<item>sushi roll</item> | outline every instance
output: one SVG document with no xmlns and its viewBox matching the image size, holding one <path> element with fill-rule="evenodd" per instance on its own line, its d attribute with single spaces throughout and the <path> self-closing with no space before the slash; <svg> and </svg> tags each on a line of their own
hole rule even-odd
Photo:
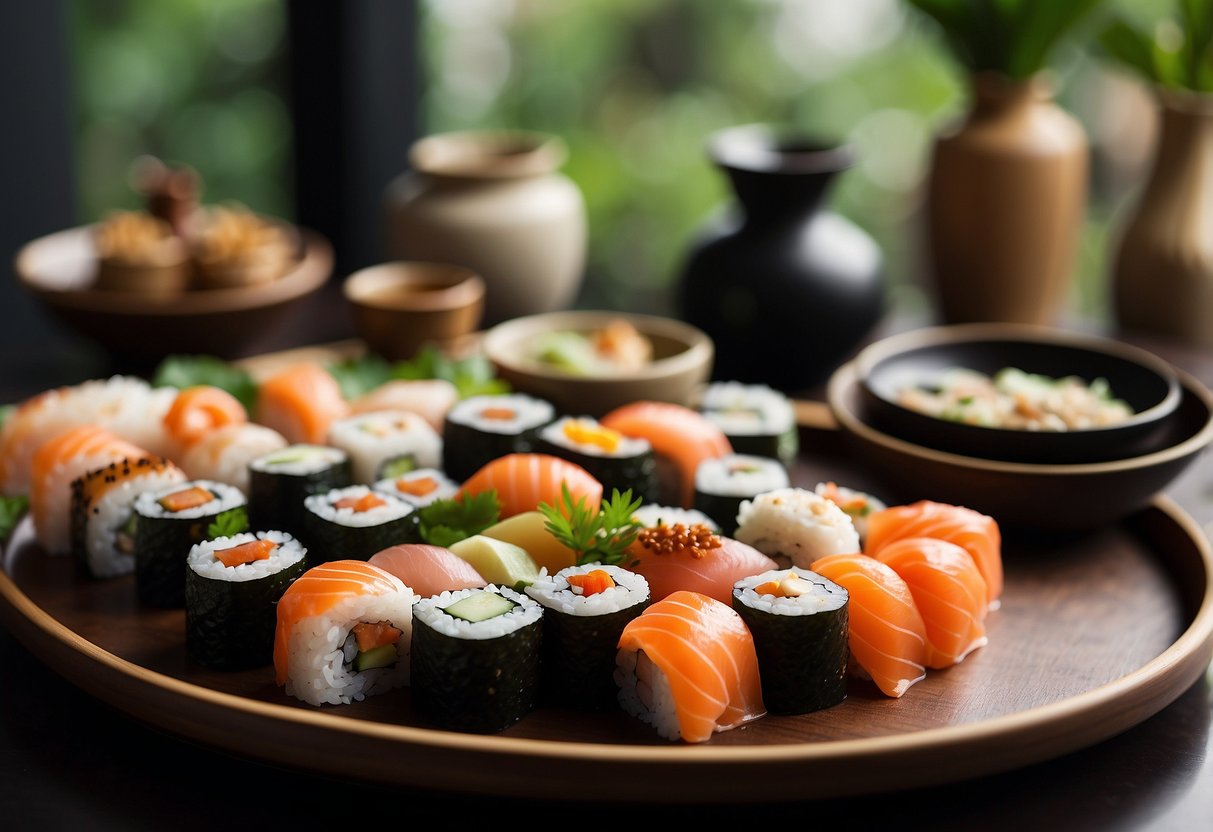
<svg viewBox="0 0 1213 832">
<path fill-rule="evenodd" d="M 656 458 L 649 442 L 641 438 L 630 438 L 617 431 L 604 427 L 591 418 L 562 417 L 539 432 L 538 451 L 559 457 L 579 465 L 602 483 L 605 493 L 631 491 L 634 496 L 646 501 L 658 499 Z"/>
<path fill-rule="evenodd" d="M 738 515 L 742 502 L 765 492 L 786 488 L 789 484 L 787 471 L 778 460 L 766 457 L 732 454 L 721 457 L 703 460 L 696 472 L 694 508 L 710 516 L 718 523 L 723 534 L 732 537 L 738 527 Z"/>
<path fill-rule="evenodd" d="M 537 510 L 541 503 L 557 506 L 562 505 L 562 489 L 567 487 L 574 500 L 584 498 L 588 509 L 597 509 L 602 501 L 603 486 L 580 466 L 557 457 L 534 453 L 518 453 L 495 459 L 478 471 L 463 484 L 460 494 L 477 494 L 495 490 L 500 504 L 500 513 L 502 518 Z"/>
<path fill-rule="evenodd" d="M 422 508 L 438 500 L 451 498 L 459 491 L 459 484 L 437 468 L 421 468 L 393 478 L 382 479 L 374 483 L 374 490 L 404 499 L 416 508 Z"/>
<path fill-rule="evenodd" d="M 450 477 L 461 482 L 468 479 L 490 461 L 509 454 L 530 452 L 534 449 L 539 430 L 555 418 L 555 410 L 549 402 L 520 394 L 491 396 L 473 396 L 459 402 L 447 413 L 443 433 L 443 468 Z"/>
<path fill-rule="evenodd" d="M 659 502 L 688 508 L 692 507 L 696 471 L 703 460 L 731 454 L 733 450 L 726 436 L 716 425 L 694 410 L 675 404 L 642 400 L 623 406 L 605 415 L 601 420 L 601 425 L 631 437 L 644 439 L 651 444 L 658 459 Z"/>
<path fill-rule="evenodd" d="M 772 714 L 805 714 L 837 705 L 845 699 L 848 658 L 848 593 L 843 587 L 811 571 L 793 567 L 785 570 L 773 570 L 741 580 L 734 585 L 732 605 L 752 633 L 761 672 L 763 700 Z"/>
<path fill-rule="evenodd" d="M 777 563 L 750 545 L 719 535 L 703 525 L 672 524 L 642 529 L 628 549 L 625 565 L 647 579 L 653 599 L 661 599 L 677 591 L 687 590 L 705 595 L 726 604 L 731 604 L 733 585 L 745 577 L 777 568 Z"/>
<path fill-rule="evenodd" d="M 195 544 L 187 553 L 185 577 L 186 647 L 193 660 L 208 668 L 229 671 L 245 670 L 269 664 L 273 656 L 277 604 L 285 591 L 306 569 L 306 551 L 300 543 L 284 532 L 269 531 L 221 537 Z"/>
<path fill-rule="evenodd" d="M 297 444 L 261 456 L 249 463 L 249 502 L 250 522 L 253 528 L 284 530 L 301 536 L 306 512 L 305 497 L 352 485 L 349 455 L 340 449 L 319 445 Z"/>
<path fill-rule="evenodd" d="M 279 432 L 291 443 L 319 444 L 325 442 L 331 423 L 348 415 L 349 408 L 334 377 L 318 364 L 303 362 L 286 368 L 263 382 L 259 387 L 255 409 L 257 422 Z"/>
<path fill-rule="evenodd" d="M 859 537 L 849 516 L 834 503 L 808 490 L 797 488 L 783 488 L 761 494 L 751 500 L 743 501 L 738 516 L 737 539 L 746 542 L 768 555 L 796 566 L 811 568 L 811 563 L 818 558 L 837 553 L 852 553 L 860 551 Z"/>
<path fill-rule="evenodd" d="M 799 449 L 799 439 L 794 410 L 790 400 L 782 393 L 764 385 L 749 385 L 732 381 L 709 384 L 699 399 L 699 410 L 722 430 L 737 453 L 779 459 L 785 467 L 792 467 Z"/>
<path fill-rule="evenodd" d="M 866 541 L 867 535 L 868 516 L 876 512 L 885 510 L 887 506 L 880 500 L 869 494 L 849 488 L 840 486 L 832 482 L 818 483 L 813 492 L 836 504 L 851 518 L 861 542 Z"/>
<path fill-rule="evenodd" d="M 193 546 L 208 538 L 207 527 L 222 514 L 235 509 L 243 509 L 246 504 L 245 496 L 237 489 L 223 483 L 204 480 L 195 480 L 143 492 L 135 501 L 135 570 L 137 594 L 141 603 L 151 606 L 175 608 L 183 607 L 185 601 L 186 559 Z"/>
<path fill-rule="evenodd" d="M 351 402 L 351 413 L 364 413 L 387 410 L 401 410 L 415 413 L 423 417 L 436 432 L 441 432 L 446 415 L 459 399 L 458 389 L 451 382 L 440 379 L 421 379 L 417 380 L 389 380 Z"/>
<path fill-rule="evenodd" d="M 620 638 L 615 679 L 618 686 L 618 700 L 625 712 L 654 727 L 660 737 L 692 743 L 708 741 L 714 733 L 732 729 L 765 715 L 758 664 L 753 638 L 739 615 L 730 606 L 703 595 L 683 591 L 656 602 L 626 625 Z"/>
<path fill-rule="evenodd" d="M 442 463 L 442 439 L 420 415 L 403 411 L 378 411 L 360 414 L 333 422 L 329 430 L 328 444 L 349 453 L 352 465 L 352 476 L 355 483 L 370 484 L 379 480 L 393 478 L 420 468 L 434 468 Z"/>
<path fill-rule="evenodd" d="M 427 721 L 443 729 L 483 733 L 499 732 L 517 722 L 535 707 L 540 685 L 540 653 L 543 607 L 528 596 L 490 584 L 483 589 L 466 589 L 421 600 L 415 605 L 412 647 L 412 691 L 414 708 Z"/>
<path fill-rule="evenodd" d="M 619 638 L 626 624 L 644 611 L 650 600 L 648 583 L 642 576 L 617 566 L 593 564 L 567 568 L 526 588 L 526 593 L 544 607 L 542 647 L 542 675 L 545 697 L 554 705 L 581 710 L 602 710 L 616 707 L 617 691 L 613 676 Z"/>
<path fill-rule="evenodd" d="M 416 537 L 412 506 L 402 499 L 373 491 L 366 485 L 356 485 L 306 497 L 301 536 L 309 545 L 310 565 L 338 559 L 367 560 L 373 554 L 395 544 L 415 541 Z"/>
<path fill-rule="evenodd" d="M 720 531 L 719 525 L 711 518 L 699 510 L 659 505 L 655 503 L 650 503 L 642 506 L 633 514 L 633 518 L 644 528 L 653 528 L 658 526 L 680 524 L 686 526 L 701 525 L 716 533 Z"/>
<path fill-rule="evenodd" d="M 273 653 L 276 683 L 285 686 L 286 693 L 312 705 L 345 704 L 407 685 L 411 674 L 409 661 L 415 594 L 397 578 L 370 563 L 346 560 L 329 562 L 309 569 L 287 589 L 278 603 Z"/>
<path fill-rule="evenodd" d="M 137 516 L 133 509 L 136 498 L 144 491 L 161 489 L 180 484 L 186 480 L 184 473 L 169 461 L 156 457 L 125 458 L 88 474 L 72 482 L 70 518 L 72 551 L 94 578 L 108 578 L 133 572 L 135 568 L 135 539 Z"/>
<path fill-rule="evenodd" d="M 250 490 L 250 464 L 254 460 L 287 447 L 287 441 L 280 433 L 261 425 L 246 422 L 219 428 L 207 434 L 184 451 L 180 457 L 179 464 L 190 478 L 222 482 L 235 487 L 247 495 Z"/>
</svg>

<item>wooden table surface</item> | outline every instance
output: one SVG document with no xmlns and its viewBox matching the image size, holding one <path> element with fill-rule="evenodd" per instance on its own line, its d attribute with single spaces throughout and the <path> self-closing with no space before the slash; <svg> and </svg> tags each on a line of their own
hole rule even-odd
<svg viewBox="0 0 1213 832">
<path fill-rule="evenodd" d="M 192 745 L 148 727 L 82 693 L 0 629 L 0 818 L 0 827 L 98 830 L 143 828 L 214 829 L 217 824 L 269 821 L 316 826 L 329 820 L 347 824 L 400 814 L 403 823 L 459 820 L 498 823 L 507 818 L 541 822 L 536 812 L 558 812 L 561 822 L 583 822 L 612 784 L 588 782 L 580 793 L 553 795 L 550 804 L 381 788 L 277 768 Z M 623 806 L 621 820 L 628 823 L 630 813 L 671 822 L 707 820 L 745 821 L 825 823 L 834 828 L 1024 829 L 1028 828 L 1189 830 L 1213 828 L 1213 673 L 1209 673 L 1159 714 L 1113 739 L 1065 757 L 1017 771 L 941 787 L 868 797 L 781 804 L 769 807 Z M 73 382 L 108 371 L 104 360 L 70 343 L 31 357 L 0 354 L 0 401 L 10 401 L 55 384 Z M 1213 525 L 1213 464 L 1206 454 L 1167 491 L 1204 527 Z M 1151 339 L 1133 339 L 1213 386 L 1213 352 Z M 333 339 L 350 334 L 316 305 L 270 349 L 300 343 L 294 333 L 309 333 L 308 341 Z"/>
</svg>

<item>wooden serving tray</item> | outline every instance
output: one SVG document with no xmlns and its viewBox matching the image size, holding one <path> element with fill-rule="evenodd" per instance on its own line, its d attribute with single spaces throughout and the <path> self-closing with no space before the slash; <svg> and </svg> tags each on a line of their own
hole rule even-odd
<svg viewBox="0 0 1213 832">
<path fill-rule="evenodd" d="M 415 787 L 533 798 L 575 792 L 591 781 L 604 800 L 683 803 L 782 800 L 879 792 L 949 782 L 1008 770 L 1084 748 L 1139 723 L 1168 705 L 1200 676 L 1213 658 L 1213 554 L 1200 528 L 1168 499 L 1162 498 L 1120 524 L 1087 535 L 1059 540 L 1006 540 L 1006 587 L 1001 608 L 988 619 L 989 644 L 952 669 L 933 671 L 899 700 L 881 696 L 870 683 L 853 680 L 845 703 L 814 715 L 767 717 L 698 745 L 670 744 L 622 712 L 584 714 L 540 708 L 500 735 L 468 735 L 430 729 L 414 715 L 407 688 L 347 706 L 314 708 L 287 697 L 273 682 L 271 667 L 236 674 L 208 671 L 190 661 L 184 648 L 184 612 L 140 609 L 131 577 L 97 583 L 80 575 L 71 559 L 48 557 L 36 545 L 28 519 L 15 531 L 0 568 L 0 619 L 28 648 L 74 684 L 120 710 L 185 738 L 248 756 L 322 773 Z M 792 479 L 807 488 L 826 478 L 864 488 L 846 460 L 813 453 L 804 455 Z"/>
</svg>

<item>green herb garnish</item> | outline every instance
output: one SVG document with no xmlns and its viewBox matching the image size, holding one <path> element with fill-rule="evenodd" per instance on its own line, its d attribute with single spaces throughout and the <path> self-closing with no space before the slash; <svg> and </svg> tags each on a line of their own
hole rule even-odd
<svg viewBox="0 0 1213 832">
<path fill-rule="evenodd" d="M 412 360 L 398 362 L 392 369 L 392 378 L 406 380 L 440 379 L 452 383 L 456 388 L 460 397 L 465 398 L 476 395 L 494 395 L 507 393 L 511 390 L 507 382 L 496 377 L 491 363 L 484 356 L 474 355 L 460 359 L 450 359 L 435 345 L 425 345 Z"/>
<path fill-rule="evenodd" d="M 497 522 L 500 517 L 500 503 L 495 490 L 474 494 L 465 494 L 457 499 L 439 499 L 417 511 L 419 530 L 423 540 L 432 545 L 446 547 L 480 533 Z"/>
<path fill-rule="evenodd" d="M 257 395 L 257 385 L 247 371 L 212 356 L 196 355 L 170 355 L 163 360 L 157 368 L 151 381 L 154 387 L 172 386 L 181 389 L 201 385 L 218 387 L 232 394 L 251 413 L 255 404 Z"/>
<path fill-rule="evenodd" d="M 562 544 L 575 552 L 577 566 L 593 563 L 616 564 L 621 562 L 629 546 L 634 542 L 643 526 L 633 516 L 643 503 L 641 497 L 633 500 L 630 488 L 622 493 L 614 489 L 610 498 L 604 501 L 597 510 L 589 508 L 584 495 L 574 499 L 566 484 L 562 484 L 562 504 L 559 508 L 542 502 L 538 507 L 546 520 L 546 529 Z"/>
<path fill-rule="evenodd" d="M 1 429 L 4 425 L 17 409 L 17 405 L 6 405 L 4 406 L 0 406 L 0 427 Z"/>
<path fill-rule="evenodd" d="M 393 378 L 393 366 L 379 355 L 368 354 L 329 365 L 326 369 L 337 381 L 342 394 L 347 399 L 352 399 L 367 393 Z"/>
<path fill-rule="evenodd" d="M 230 537 L 249 530 L 249 522 L 246 506 L 239 506 L 222 512 L 208 525 L 207 532 L 208 539 L 215 539 L 221 537 Z"/>
<path fill-rule="evenodd" d="M 0 541 L 6 540 L 27 510 L 29 501 L 27 496 L 5 497 L 0 496 Z"/>
</svg>

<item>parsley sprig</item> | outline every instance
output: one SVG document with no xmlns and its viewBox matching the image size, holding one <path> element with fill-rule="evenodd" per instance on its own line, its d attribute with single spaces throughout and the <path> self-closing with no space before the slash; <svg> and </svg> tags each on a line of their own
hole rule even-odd
<svg viewBox="0 0 1213 832">
<path fill-rule="evenodd" d="M 230 537 L 249 530 L 249 523 L 246 506 L 239 506 L 220 513 L 207 527 L 207 537 L 212 540 L 221 537 Z"/>
<path fill-rule="evenodd" d="M 14 497 L 0 497 L 0 542 L 7 539 L 28 508 L 28 498 L 24 496 L 16 496 Z"/>
<path fill-rule="evenodd" d="M 417 511 L 420 534 L 423 540 L 432 545 L 446 547 L 479 533 L 496 523 L 500 517 L 500 503 L 495 490 L 473 494 L 463 494 L 457 499 L 439 499 Z"/>
<path fill-rule="evenodd" d="M 542 503 L 538 507 L 546 519 L 546 529 L 563 545 L 574 551 L 577 565 L 594 563 L 617 564 L 622 561 L 628 548 L 635 540 L 642 526 L 633 516 L 642 503 L 641 497 L 633 500 L 630 488 L 622 493 L 614 489 L 610 498 L 604 501 L 598 509 L 590 508 L 583 494 L 575 499 L 566 485 L 562 483 L 561 506 Z"/>
</svg>

